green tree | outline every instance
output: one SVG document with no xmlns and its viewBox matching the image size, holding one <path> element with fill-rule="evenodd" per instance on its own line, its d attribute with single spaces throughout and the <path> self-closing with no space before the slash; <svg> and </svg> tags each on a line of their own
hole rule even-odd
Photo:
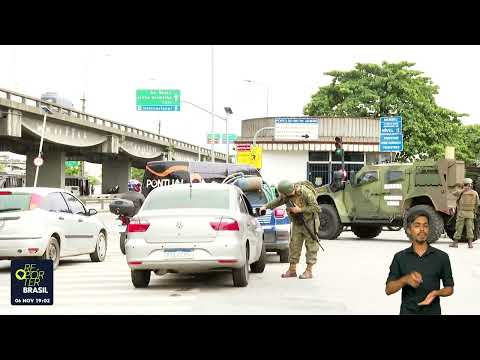
<svg viewBox="0 0 480 360">
<path fill-rule="evenodd" d="M 80 166 L 70 167 L 65 166 L 65 176 L 79 176 L 80 174 Z"/>
<path fill-rule="evenodd" d="M 467 166 L 475 162 L 480 164 L 480 125 L 469 125 L 463 127 L 460 135 L 464 142 L 464 151 L 469 153 L 469 156 L 467 160 Z"/>
<path fill-rule="evenodd" d="M 445 146 L 455 146 L 457 158 L 466 160 L 471 159 L 471 153 L 463 141 L 461 117 L 467 115 L 443 108 L 436 104 L 435 97 L 439 89 L 429 77 L 423 76 L 421 71 L 411 69 L 416 63 L 403 61 L 398 63 L 366 64 L 357 63 L 354 70 L 344 71 L 331 71 L 324 74 L 334 77 L 330 84 L 322 87 L 312 96 L 310 101 L 304 108 L 304 114 L 312 116 L 353 117 L 373 117 L 401 115 L 403 119 L 404 151 L 400 157 L 404 159 L 411 159 L 416 155 L 422 158 L 443 158 Z"/>
<path fill-rule="evenodd" d="M 99 184 L 99 179 L 97 177 L 93 176 L 89 176 L 87 177 L 89 182 L 90 186 L 93 185 L 94 185 L 94 186 Z"/>
<path fill-rule="evenodd" d="M 131 168 L 131 179 L 133 179 L 137 180 L 141 182 L 143 181 L 143 178 L 145 170 L 143 169 L 139 169 L 132 167 Z"/>
</svg>

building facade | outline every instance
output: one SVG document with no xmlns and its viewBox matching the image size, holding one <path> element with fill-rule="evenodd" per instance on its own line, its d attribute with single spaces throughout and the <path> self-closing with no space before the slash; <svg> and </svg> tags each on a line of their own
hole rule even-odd
<svg viewBox="0 0 480 360">
<path fill-rule="evenodd" d="M 316 119 L 318 123 L 318 138 L 307 138 L 275 139 L 274 129 L 268 129 L 258 132 L 261 128 L 275 128 L 275 118 L 261 118 L 247 119 L 242 121 L 241 137 L 237 138 L 234 144 L 252 144 L 256 133 L 255 143 L 262 148 L 263 156 L 261 173 L 267 182 L 275 184 L 282 179 L 297 181 L 307 179 L 318 186 L 332 182 L 333 172 L 341 169 L 341 157 L 335 154 L 335 136 L 341 137 L 343 142 L 345 168 L 348 172 L 357 171 L 366 164 L 370 164 L 389 161 L 394 154 L 379 152 L 379 130 L 380 122 L 379 118 L 334 118 L 301 116 L 303 117 L 288 117 L 292 119 Z"/>
</svg>

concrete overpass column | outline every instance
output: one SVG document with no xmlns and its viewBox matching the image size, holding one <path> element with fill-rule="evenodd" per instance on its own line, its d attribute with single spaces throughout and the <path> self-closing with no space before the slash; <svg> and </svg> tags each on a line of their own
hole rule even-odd
<svg viewBox="0 0 480 360">
<path fill-rule="evenodd" d="M 130 174 L 130 167 L 131 165 L 130 161 L 123 159 L 118 159 L 114 160 L 107 160 L 102 162 L 102 193 L 107 193 L 107 189 L 114 186 L 119 185 L 120 189 L 119 191 L 120 193 L 128 191 L 128 182 Z"/>
<path fill-rule="evenodd" d="M 47 187 L 64 188 L 65 184 L 65 174 L 64 170 L 65 164 L 65 152 L 52 152 L 43 154 L 44 164 L 40 167 L 37 182 L 37 187 Z M 38 155 L 38 153 L 27 153 L 26 164 L 26 187 L 33 187 L 35 177 L 36 167 L 33 163 L 33 161 Z"/>
</svg>

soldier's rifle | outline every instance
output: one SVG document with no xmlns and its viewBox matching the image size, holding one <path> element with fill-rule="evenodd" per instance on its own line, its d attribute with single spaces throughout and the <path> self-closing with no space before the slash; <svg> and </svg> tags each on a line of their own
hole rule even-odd
<svg viewBox="0 0 480 360">
<path fill-rule="evenodd" d="M 307 225 L 305 221 L 304 214 L 300 213 L 291 214 L 301 221 L 303 225 L 310 235 L 313 240 L 317 241 L 317 242 L 322 250 L 323 251 L 325 251 L 323 247 L 322 247 L 320 243 L 320 239 L 318 238 L 318 234 L 314 234 Z M 295 205 L 291 200 L 287 198 L 286 202 L 287 210 L 290 208 L 295 207 Z M 315 229 L 315 224 L 314 227 Z"/>
</svg>

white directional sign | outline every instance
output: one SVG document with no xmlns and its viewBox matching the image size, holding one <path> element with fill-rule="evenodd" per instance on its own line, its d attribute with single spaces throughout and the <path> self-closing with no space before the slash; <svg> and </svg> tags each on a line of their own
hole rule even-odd
<svg viewBox="0 0 480 360">
<path fill-rule="evenodd" d="M 307 117 L 302 118 L 288 117 L 280 117 L 275 119 L 275 140 L 283 139 L 298 140 L 318 140 L 318 127 L 319 129 L 318 119 L 315 119 Z"/>
</svg>

